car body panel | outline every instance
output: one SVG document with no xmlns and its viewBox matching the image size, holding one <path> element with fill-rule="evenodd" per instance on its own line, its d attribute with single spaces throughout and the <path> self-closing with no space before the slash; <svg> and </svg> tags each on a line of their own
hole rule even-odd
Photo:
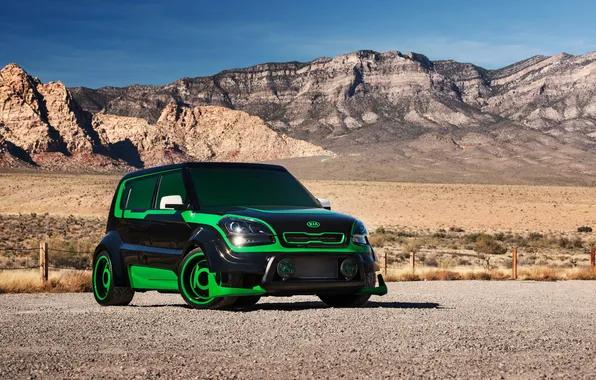
<svg viewBox="0 0 596 380">
<path fill-rule="evenodd" d="M 108 252 L 113 264 L 115 286 L 129 286 L 138 290 L 178 291 L 177 274 L 181 263 L 187 253 L 198 248 L 204 253 L 211 271 L 219 273 L 239 273 L 252 274 L 259 280 L 257 284 L 236 291 L 242 295 L 257 294 L 279 295 L 357 292 L 365 285 L 361 279 L 346 281 L 338 279 L 305 278 L 280 281 L 275 269 L 278 263 L 285 258 L 310 258 L 325 257 L 330 260 L 355 259 L 360 273 L 370 272 L 376 269 L 374 252 L 371 246 L 352 243 L 351 234 L 357 220 L 350 216 L 319 208 L 261 206 L 202 208 L 194 194 L 194 184 L 190 178 L 189 169 L 206 165 L 224 168 L 251 168 L 288 172 L 283 167 L 263 164 L 187 163 L 143 170 L 125 175 L 119 183 L 111 205 L 105 236 L 96 249 L 96 255 L 102 251 Z M 140 178 L 158 176 L 153 197 L 152 205 L 157 204 L 156 194 L 163 174 L 169 174 L 181 171 L 186 189 L 185 209 L 122 209 L 123 200 L 130 195 L 129 185 Z M 239 218 L 259 222 L 268 227 L 273 233 L 273 244 L 250 246 L 234 246 L 219 222 L 224 218 Z M 229 290 L 218 290 L 219 292 L 231 294 Z"/>
</svg>

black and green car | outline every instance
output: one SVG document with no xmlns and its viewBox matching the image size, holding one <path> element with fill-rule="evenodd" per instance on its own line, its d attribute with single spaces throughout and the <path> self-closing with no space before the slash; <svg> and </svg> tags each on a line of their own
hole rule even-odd
<svg viewBox="0 0 596 380">
<path fill-rule="evenodd" d="M 330 211 L 327 202 L 316 199 L 283 167 L 274 165 L 233 163 L 184 163 L 146 169 L 125 175 L 119 183 L 111 205 L 106 234 L 94 252 L 92 280 L 95 298 L 100 305 L 128 305 L 137 291 L 179 292 L 188 305 L 197 308 L 240 308 L 253 306 L 263 296 L 316 295 L 328 306 L 350 307 L 363 305 L 372 294 L 383 295 L 388 291 L 381 276 L 374 276 L 378 266 L 363 223 L 353 217 Z"/>
</svg>

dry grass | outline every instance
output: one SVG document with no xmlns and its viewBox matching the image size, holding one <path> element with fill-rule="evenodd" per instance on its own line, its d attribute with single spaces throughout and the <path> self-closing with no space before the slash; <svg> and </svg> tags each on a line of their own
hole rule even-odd
<svg viewBox="0 0 596 380">
<path fill-rule="evenodd" d="M 585 269 L 576 270 L 568 272 L 566 278 L 570 280 L 596 280 L 596 271 L 587 268 Z"/>
<path fill-rule="evenodd" d="M 384 277 L 387 282 L 402 281 L 438 281 L 461 280 L 511 280 L 511 272 L 499 270 L 467 270 L 463 269 L 453 270 L 420 270 L 413 274 L 409 271 L 401 269 L 389 268 L 388 274 Z M 519 271 L 518 276 L 518 280 L 539 281 L 580 280 L 596 280 L 596 272 L 588 268 L 578 269 L 564 269 L 545 267 L 532 267 L 534 268 L 524 269 Z"/>
<path fill-rule="evenodd" d="M 561 280 L 565 278 L 565 271 L 554 269 L 556 268 L 542 267 L 533 268 L 520 270 L 517 277 L 521 280 L 546 281 L 556 281 Z"/>
<path fill-rule="evenodd" d="M 82 292 L 87 292 L 92 290 L 91 283 L 91 271 L 65 270 L 59 270 L 51 271 L 47 282 L 43 283 L 40 278 L 39 270 L 6 270 L 0 272 L 0 293 L 25 293 Z"/>
<path fill-rule="evenodd" d="M 390 282 L 401 281 L 442 281 L 465 280 L 503 280 L 510 279 L 510 274 L 498 270 L 486 271 L 461 271 L 439 270 L 426 270 L 413 274 L 410 272 L 391 271 L 384 277 L 386 281 Z"/>
</svg>

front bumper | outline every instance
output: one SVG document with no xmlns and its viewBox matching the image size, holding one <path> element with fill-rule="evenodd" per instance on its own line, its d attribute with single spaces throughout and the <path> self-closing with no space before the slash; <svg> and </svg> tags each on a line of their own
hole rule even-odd
<svg viewBox="0 0 596 380">
<path fill-rule="evenodd" d="M 269 294 L 270 292 L 259 285 L 249 289 L 245 288 L 240 288 L 222 287 L 218 285 L 214 275 L 210 275 L 209 280 L 209 289 L 211 297 L 234 296 L 261 296 Z M 388 292 L 387 287 L 381 274 L 378 274 L 378 287 L 369 288 L 362 286 L 352 293 L 359 294 L 367 294 L 383 296 Z M 295 291 L 303 290 L 301 285 L 298 287 L 292 287 L 284 290 L 284 293 L 288 291 L 292 294 L 302 294 Z M 339 286 L 334 286 L 328 287 L 332 284 L 327 283 L 326 285 L 328 291 L 333 292 L 333 289 L 339 289 Z M 318 287 L 319 284 L 315 284 L 315 287 L 312 286 L 313 284 L 309 284 L 309 292 Z"/>
<path fill-rule="evenodd" d="M 336 250 L 312 250 L 290 249 L 279 252 L 236 252 L 230 249 L 222 240 L 212 242 L 208 250 L 212 254 L 208 256 L 209 263 L 213 272 L 226 273 L 239 273 L 252 275 L 255 281 L 250 284 L 245 284 L 246 288 L 229 288 L 218 286 L 214 278 L 210 286 L 210 293 L 212 297 L 225 296 L 276 295 L 280 296 L 326 294 L 368 294 L 383 295 L 387 293 L 387 289 L 383 280 L 382 276 L 378 275 L 379 287 L 366 288 L 363 274 L 377 271 L 379 268 L 375 261 L 374 252 L 370 246 L 365 250 L 352 250 L 348 249 Z M 356 277 L 348 281 L 339 274 L 334 279 L 329 276 L 290 278 L 285 280 L 281 278 L 277 272 L 278 263 L 283 259 L 304 260 L 314 263 L 321 259 L 326 260 L 336 260 L 337 265 L 347 258 L 353 259 L 358 264 L 358 273 Z"/>
</svg>

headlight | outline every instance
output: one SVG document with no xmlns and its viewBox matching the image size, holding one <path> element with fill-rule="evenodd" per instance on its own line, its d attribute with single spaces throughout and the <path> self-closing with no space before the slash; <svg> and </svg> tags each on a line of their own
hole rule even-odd
<svg viewBox="0 0 596 380">
<path fill-rule="evenodd" d="M 231 243 L 235 246 L 248 246 L 272 244 L 275 240 L 273 233 L 267 226 L 259 222 L 246 219 L 234 218 L 227 217 L 220 220 L 219 224 L 226 234 Z"/>
<path fill-rule="evenodd" d="M 352 239 L 353 243 L 361 245 L 367 245 L 369 244 L 367 239 L 368 233 L 368 232 L 364 224 L 360 221 L 356 221 L 353 228 L 352 235 Z"/>
</svg>

